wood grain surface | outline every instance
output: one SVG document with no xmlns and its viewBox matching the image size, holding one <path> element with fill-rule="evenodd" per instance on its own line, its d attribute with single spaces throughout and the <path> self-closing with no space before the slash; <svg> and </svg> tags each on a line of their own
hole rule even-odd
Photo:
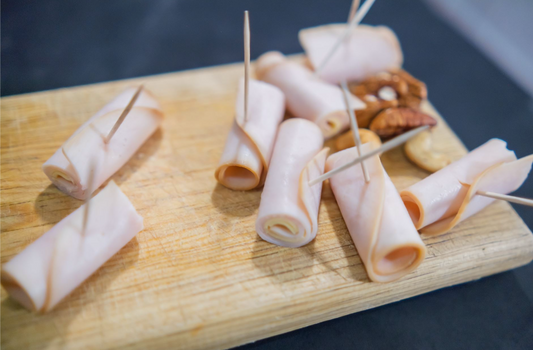
<svg viewBox="0 0 533 350">
<path fill-rule="evenodd" d="M 1 225 L 1 263 L 7 261 L 80 205 L 80 201 L 64 195 L 52 186 L 41 170 L 41 165 L 81 124 L 124 88 L 142 83 L 161 100 L 166 117 L 163 126 L 113 178 L 144 218 L 145 229 L 51 312 L 43 315 L 31 313 L 12 300 L 2 288 L 1 294 L 2 349 L 40 349 L 44 348 L 97 349 L 127 348 L 136 349 L 190 349 L 231 347 L 449 286 L 473 280 L 528 263 L 533 259 L 533 235 L 508 203 L 497 202 L 459 225 L 449 234 L 424 239 L 428 247 L 428 256 L 419 269 L 399 281 L 388 284 L 370 283 L 328 185 L 324 186 L 317 239 L 305 247 L 293 249 L 279 247 L 262 241 L 253 229 L 261 191 L 235 192 L 218 185 L 213 175 L 233 118 L 237 82 L 243 71 L 242 65 L 228 65 L 158 76 L 9 97 L 1 99 Z M 399 147 L 381 156 L 384 164 L 398 190 L 406 187 L 429 175 L 407 161 Z M 436 148 L 458 159 L 466 149 L 441 119 L 436 132 Z M 428 104 L 426 110 L 436 113 Z"/>
</svg>

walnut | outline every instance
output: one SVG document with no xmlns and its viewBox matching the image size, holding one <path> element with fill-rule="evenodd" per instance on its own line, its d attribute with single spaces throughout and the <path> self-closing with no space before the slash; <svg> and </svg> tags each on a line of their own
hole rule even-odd
<svg viewBox="0 0 533 350">
<path fill-rule="evenodd" d="M 395 107 L 393 108 L 389 108 L 381 112 L 374 118 L 370 124 L 369 129 L 373 131 L 383 139 L 389 138 L 403 133 L 409 130 L 420 126 L 427 125 L 433 126 L 437 124 L 436 120 L 430 116 L 416 109 L 401 107 Z"/>
<path fill-rule="evenodd" d="M 374 117 L 381 111 L 386 108 L 394 107 L 398 107 L 398 101 L 396 100 L 389 101 L 385 100 L 381 100 L 373 94 L 368 94 L 361 97 L 362 101 L 366 104 L 366 109 L 356 111 L 356 115 L 358 126 L 362 128 L 367 128 Z"/>
<path fill-rule="evenodd" d="M 389 86 L 385 86 L 378 90 L 377 96 L 381 99 L 385 101 L 392 101 L 397 100 L 399 96 L 398 95 L 396 91 L 396 90 Z"/>
<path fill-rule="evenodd" d="M 359 97 L 369 94 L 376 96 L 378 96 L 378 92 L 381 88 L 386 87 L 390 87 L 400 96 L 407 94 L 409 91 L 407 82 L 401 79 L 397 74 L 393 74 L 386 72 L 382 72 L 368 78 L 351 87 L 351 90 L 353 94 Z"/>
<path fill-rule="evenodd" d="M 412 95 L 406 95 L 408 96 L 403 96 L 399 98 L 398 102 L 398 106 L 403 107 L 405 107 L 415 109 L 419 109 L 422 101 L 422 99 Z"/>
<path fill-rule="evenodd" d="M 352 84 L 350 87 L 352 93 L 364 101 L 368 105 L 365 109 L 357 112 L 357 120 L 360 127 L 368 127 L 373 118 L 386 108 L 397 107 L 406 107 L 418 110 L 423 99 L 427 98 L 427 89 L 425 84 L 412 76 L 404 70 L 399 69 L 389 72 L 383 72 L 370 77 L 357 84 Z"/>
<path fill-rule="evenodd" d="M 419 80 L 414 77 L 404 70 L 399 69 L 392 72 L 392 74 L 395 74 L 408 84 L 408 88 L 409 94 L 420 99 L 420 100 L 427 99 L 427 89 L 426 84 Z"/>
</svg>

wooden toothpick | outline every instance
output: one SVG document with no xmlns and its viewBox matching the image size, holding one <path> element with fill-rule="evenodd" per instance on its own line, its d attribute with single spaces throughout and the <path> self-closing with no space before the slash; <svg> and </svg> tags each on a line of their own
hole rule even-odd
<svg viewBox="0 0 533 350">
<path fill-rule="evenodd" d="M 250 32 L 249 19 L 249 15 L 248 11 L 244 11 L 244 63 L 245 73 L 244 82 L 245 86 L 244 107 L 244 118 L 246 122 L 248 119 L 248 106 L 249 92 L 250 56 Z"/>
<path fill-rule="evenodd" d="M 430 127 L 426 125 L 418 128 L 414 129 L 395 138 L 385 143 L 380 147 L 357 158 L 347 163 L 324 174 L 310 181 L 309 184 L 311 186 L 326 180 L 330 178 L 336 174 L 345 170 L 367 159 L 380 153 L 385 152 L 405 142 L 417 134 L 429 128 Z"/>
<path fill-rule="evenodd" d="M 131 110 L 133 106 L 138 98 L 144 86 L 145 85 L 140 85 L 139 87 L 129 102 L 116 122 L 111 130 L 108 134 L 104 141 L 107 145 L 111 139 L 114 135 L 123 122 L 126 117 Z"/>
<path fill-rule="evenodd" d="M 359 0 L 353 0 L 351 6 L 347 22 L 350 23 L 353 18 L 355 15 L 359 6 L 360 2 Z"/>
<path fill-rule="evenodd" d="M 495 193 L 493 192 L 477 191 L 476 194 L 479 195 L 495 199 L 502 200 L 522 205 L 529 206 L 533 207 L 533 200 L 525 198 L 507 195 Z"/>
<path fill-rule="evenodd" d="M 68 140 L 67 143 L 61 147 L 61 150 L 64 156 L 71 165 L 78 179 L 80 178 L 79 174 L 77 170 L 73 165 L 73 163 L 70 158 L 65 149 L 65 145 L 66 147 L 68 144 Z"/>
<path fill-rule="evenodd" d="M 82 235 L 85 235 L 86 229 L 88 222 L 90 203 L 91 197 L 92 199 L 92 194 L 95 190 L 94 186 L 94 182 L 96 169 L 96 162 L 93 158 L 92 160 L 89 167 L 88 181 L 87 186 L 88 195 L 85 201 L 84 213 L 82 225 Z"/>
<path fill-rule="evenodd" d="M 350 117 L 351 127 L 353 133 L 354 139 L 355 144 L 357 149 L 358 155 L 360 158 L 362 155 L 362 145 L 360 137 L 358 130 L 358 125 L 353 108 L 350 101 L 348 88 L 346 83 L 344 80 L 341 84 L 342 89 L 347 111 Z M 370 177 L 364 161 L 362 161 L 361 165 L 365 180 L 366 183 L 370 182 Z"/>
<path fill-rule="evenodd" d="M 340 46 L 346 39 L 351 33 L 356 26 L 361 22 L 364 17 L 368 12 L 375 1 L 376 0 L 366 0 L 350 22 L 347 27 L 344 33 L 340 36 L 335 44 L 315 71 L 315 76 L 318 76 L 323 69 Z"/>
</svg>

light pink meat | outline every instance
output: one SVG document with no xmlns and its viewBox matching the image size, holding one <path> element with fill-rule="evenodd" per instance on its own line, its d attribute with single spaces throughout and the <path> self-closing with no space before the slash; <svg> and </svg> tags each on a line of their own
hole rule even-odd
<svg viewBox="0 0 533 350">
<path fill-rule="evenodd" d="M 383 71 L 400 68 L 403 62 L 403 54 L 398 39 L 392 30 L 384 26 L 376 26 L 358 25 L 344 43 L 340 46 L 320 72 L 319 76 L 327 82 L 337 84 L 345 80 L 352 81 L 359 81 Z M 348 24 L 331 24 L 300 30 L 299 35 L 299 40 L 315 70 L 320 67 L 333 47 L 346 30 Z"/>
<path fill-rule="evenodd" d="M 263 239 L 271 243 L 287 247 L 297 247 L 305 245 L 315 238 L 318 230 L 318 214 L 321 197 L 322 183 L 310 187 L 308 182 L 322 174 L 323 172 L 328 149 L 323 149 L 323 138 L 319 128 L 313 123 L 303 119 L 289 119 L 280 125 L 278 136 L 274 149 L 269 172 L 267 176 L 261 199 L 258 216 L 256 222 L 256 230 Z"/>
<path fill-rule="evenodd" d="M 532 156 L 517 160 L 514 152 L 507 149 L 504 141 L 497 139 L 493 139 L 469 153 L 464 157 L 406 189 L 401 192 L 401 196 L 417 229 L 421 229 L 421 233 L 434 234 L 440 234 L 448 231 L 459 222 L 478 212 L 494 201 L 492 199 L 475 195 L 472 188 L 478 188 L 485 191 L 507 194 L 517 189 L 525 181 L 531 167 Z"/>
<path fill-rule="evenodd" d="M 248 115 L 245 119 L 244 110 L 244 80 L 240 81 L 236 102 L 236 116 L 225 145 L 215 176 L 222 185 L 235 190 L 249 190 L 262 185 L 266 176 L 279 124 L 283 118 L 285 109 L 285 99 L 283 93 L 276 87 L 261 81 L 250 79 L 249 87 Z"/>
<path fill-rule="evenodd" d="M 330 184 L 348 229 L 370 279 L 376 282 L 390 282 L 400 278 L 417 268 L 424 259 L 426 254 L 426 249 L 407 212 L 395 187 L 384 169 L 378 156 L 376 156 L 364 161 L 370 177 L 370 182 L 366 184 L 361 166 L 355 166 L 337 174 L 330 178 Z M 358 157 L 358 150 L 354 147 L 335 153 L 328 158 L 326 165 L 326 172 L 341 166 Z M 362 153 L 367 153 L 373 149 L 372 145 L 367 143 L 362 146 Z"/>
<path fill-rule="evenodd" d="M 287 109 L 296 117 L 306 119 L 316 123 L 320 128 L 326 138 L 333 137 L 349 127 L 350 123 L 342 91 L 338 86 L 327 83 L 319 79 L 305 66 L 288 60 L 280 52 L 268 52 L 259 57 L 256 63 L 256 71 L 259 79 L 276 86 L 282 90 L 286 97 Z M 356 110 L 365 108 L 365 104 L 354 95 L 350 94 L 351 106 Z"/>
<path fill-rule="evenodd" d="M 131 203 L 114 182 L 110 181 L 104 189 L 91 199 L 86 228 L 82 230 L 86 203 L 70 214 L 8 262 L 1 267 L 1 284 L 10 295 L 28 309 L 41 312 L 49 311 L 130 241 L 143 227 L 143 220 Z"/>
<path fill-rule="evenodd" d="M 153 96 L 146 90 L 142 91 L 132 109 L 108 144 L 103 141 L 137 90 L 133 88 L 129 88 L 120 94 L 86 122 L 43 164 L 43 171 L 48 177 L 61 191 L 78 199 L 84 199 L 89 196 L 87 178 L 91 165 L 89 159 L 93 160 L 98 171 L 95 175 L 95 190 L 101 185 L 127 162 L 140 147 L 155 131 L 160 125 L 163 118 L 160 106 Z"/>
</svg>

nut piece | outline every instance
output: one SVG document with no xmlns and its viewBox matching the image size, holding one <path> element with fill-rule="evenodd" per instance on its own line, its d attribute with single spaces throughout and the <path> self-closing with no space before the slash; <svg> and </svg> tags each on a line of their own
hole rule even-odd
<svg viewBox="0 0 533 350">
<path fill-rule="evenodd" d="M 417 127 L 425 125 L 433 126 L 437 124 L 436 120 L 430 116 L 417 110 L 409 108 L 396 107 L 387 109 L 381 112 L 374 118 L 370 124 L 369 129 L 373 131 L 383 139 L 389 138 L 403 133 Z"/>
<path fill-rule="evenodd" d="M 427 89 L 425 84 L 412 76 L 404 70 L 399 69 L 389 72 L 382 72 L 368 78 L 358 83 L 349 85 L 351 92 L 366 103 L 367 107 L 363 110 L 359 111 L 357 115 L 358 123 L 360 127 L 368 127 L 369 123 L 380 112 L 385 109 L 392 107 L 406 107 L 418 110 L 423 99 L 427 98 Z"/>
<path fill-rule="evenodd" d="M 404 95 L 409 93 L 409 87 L 407 82 L 403 80 L 399 75 L 387 72 L 383 72 L 376 75 L 369 77 L 362 81 L 356 86 L 351 91 L 357 96 L 368 94 L 376 95 L 379 90 L 384 87 L 388 86 L 395 90 L 398 95 Z"/>
<path fill-rule="evenodd" d="M 389 101 L 397 100 L 398 96 L 396 92 L 392 87 L 388 86 L 383 86 L 378 92 L 378 95 L 382 100 Z"/>
<path fill-rule="evenodd" d="M 419 109 L 422 101 L 420 98 L 413 95 L 405 95 L 407 96 L 403 96 L 398 99 L 398 106 L 401 107 L 405 107 L 415 109 Z"/>
<path fill-rule="evenodd" d="M 423 131 L 406 142 L 404 149 L 407 157 L 415 164 L 419 167 L 430 172 L 435 172 L 443 168 L 451 163 L 451 159 L 448 155 L 434 152 L 432 149 L 432 133 L 429 131 Z"/>
<path fill-rule="evenodd" d="M 337 151 L 344 150 L 342 149 L 350 148 L 355 146 L 355 142 L 353 136 L 353 132 L 354 131 L 350 130 L 337 138 L 336 143 L 335 143 Z M 369 142 L 373 143 L 373 147 L 377 148 L 381 146 L 381 141 L 378 135 L 371 131 L 371 130 L 360 128 L 359 133 L 361 139 L 361 143 L 364 144 Z"/>
<path fill-rule="evenodd" d="M 381 110 L 392 107 L 398 107 L 398 101 L 396 100 L 388 101 L 379 99 L 374 95 L 368 94 L 360 97 L 366 105 L 366 109 L 356 111 L 356 116 L 357 122 L 359 127 L 363 128 L 367 128 L 372 120 Z"/>
<path fill-rule="evenodd" d="M 410 94 L 422 100 L 427 98 L 427 89 L 426 84 L 419 80 L 415 78 L 406 71 L 401 69 L 399 69 L 392 72 L 392 73 L 398 76 L 408 84 L 408 90 Z"/>
</svg>

